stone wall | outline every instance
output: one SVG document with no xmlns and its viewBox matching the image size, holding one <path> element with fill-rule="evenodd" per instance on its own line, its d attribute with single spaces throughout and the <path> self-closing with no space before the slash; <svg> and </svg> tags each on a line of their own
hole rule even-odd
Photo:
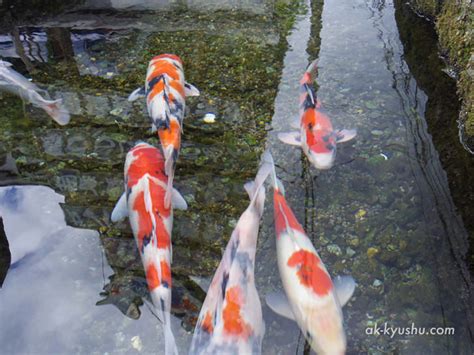
<svg viewBox="0 0 474 355">
<path fill-rule="evenodd" d="M 441 47 L 449 62 L 455 69 L 457 73 L 458 83 L 458 90 L 462 100 L 461 119 L 465 127 L 465 132 L 469 137 L 474 137 L 474 30 L 474 6 L 471 0 L 408 0 L 412 7 L 418 13 L 435 21 Z"/>
</svg>

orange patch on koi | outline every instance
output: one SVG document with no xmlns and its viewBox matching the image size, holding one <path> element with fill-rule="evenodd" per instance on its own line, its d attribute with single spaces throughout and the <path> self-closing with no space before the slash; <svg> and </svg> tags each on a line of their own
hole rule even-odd
<svg viewBox="0 0 474 355">
<path fill-rule="evenodd" d="M 165 60 L 156 63 L 153 71 L 151 75 L 149 80 L 160 75 L 164 74 L 168 75 L 170 79 L 175 80 L 179 80 L 180 78 L 178 70 L 173 64 Z"/>
<path fill-rule="evenodd" d="M 233 287 L 228 289 L 226 293 L 226 307 L 222 312 L 224 323 L 224 331 L 229 334 L 234 335 L 241 336 L 248 339 L 252 332 L 251 328 L 242 318 L 240 311 L 241 311 L 242 297 L 240 290 L 237 285 Z"/>
<path fill-rule="evenodd" d="M 210 334 L 212 334 L 214 329 L 212 322 L 212 316 L 210 312 L 211 311 L 208 311 L 205 316 L 202 322 L 201 327 L 203 330 Z"/>
<path fill-rule="evenodd" d="M 144 193 L 142 190 L 137 196 L 134 202 L 133 208 L 138 214 L 138 225 L 139 227 L 137 235 L 138 248 L 141 252 L 143 245 L 143 241 L 146 236 L 150 236 L 152 232 L 152 227 L 153 229 L 151 218 L 146 210 Z"/>
<path fill-rule="evenodd" d="M 171 120 L 169 129 L 159 129 L 158 133 L 160 140 L 165 148 L 169 146 L 170 145 L 172 145 L 174 149 L 178 150 L 180 148 L 181 136 L 181 128 L 179 122 L 176 120 Z"/>
<path fill-rule="evenodd" d="M 169 288 L 171 288 L 171 272 L 170 267 L 167 262 L 163 261 L 161 261 L 160 264 L 161 268 L 161 272 L 162 276 L 161 283 L 167 283 Z"/>
<path fill-rule="evenodd" d="M 130 189 L 133 186 L 147 173 L 154 177 L 158 179 L 163 180 L 164 176 L 161 172 L 164 166 L 164 160 L 159 151 L 154 148 L 149 148 L 140 147 L 132 149 L 132 153 L 135 158 L 131 164 L 128 170 L 128 180 L 127 185 Z M 149 168 L 151 167 L 157 167 L 155 168 Z"/>
<path fill-rule="evenodd" d="M 332 288 L 332 282 L 330 278 L 327 274 L 321 267 L 322 266 L 321 261 L 317 255 L 306 250 L 299 250 L 292 255 L 288 260 L 287 265 L 290 267 L 297 267 L 297 274 L 301 283 L 306 286 L 311 288 L 317 295 L 322 296 L 327 295 Z"/>
<path fill-rule="evenodd" d="M 164 283 L 167 283 L 167 287 L 171 287 L 171 273 L 170 269 L 168 265 L 165 261 L 160 261 L 161 275 L 161 280 L 157 269 L 154 264 L 149 264 L 146 269 L 146 278 L 149 290 L 152 291 Z"/>
<path fill-rule="evenodd" d="M 185 93 L 183 85 L 178 81 L 171 81 L 170 86 L 178 92 L 181 96 L 183 98 L 185 97 Z"/>
<path fill-rule="evenodd" d="M 160 284 L 160 280 L 158 274 L 158 272 L 154 264 L 149 264 L 146 270 L 146 278 L 149 290 L 151 291 L 158 287 Z"/>
<path fill-rule="evenodd" d="M 166 208 L 163 202 L 165 197 L 166 192 L 164 188 L 156 183 L 151 181 L 150 186 L 150 194 L 155 202 L 159 202 L 153 204 L 156 220 L 160 220 L 163 218 L 167 218 L 170 216 L 171 210 L 170 208 Z M 167 178 L 163 175 L 161 180 L 165 183 L 167 182 Z"/>
<path fill-rule="evenodd" d="M 181 65 L 182 63 L 182 61 L 180 57 L 176 55 L 172 54 L 168 54 L 164 53 L 166 54 L 161 54 L 152 58 L 152 61 L 159 60 L 165 58 L 167 58 L 178 61 Z"/>
</svg>

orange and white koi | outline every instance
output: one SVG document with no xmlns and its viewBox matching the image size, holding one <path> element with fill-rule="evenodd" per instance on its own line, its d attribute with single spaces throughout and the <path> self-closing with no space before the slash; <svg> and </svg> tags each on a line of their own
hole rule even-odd
<svg viewBox="0 0 474 355">
<path fill-rule="evenodd" d="M 265 332 L 260 301 L 254 282 L 255 256 L 260 219 L 263 213 L 265 193 L 263 184 L 271 170 L 271 166 L 263 163 L 254 181 L 245 184 L 245 188 L 251 200 L 249 206 L 240 217 L 228 243 L 221 261 L 215 273 L 209 288 L 196 325 L 190 351 L 190 354 L 260 354 L 262 338 Z"/>
<path fill-rule="evenodd" d="M 320 103 L 317 99 L 313 83 L 313 74 L 316 70 L 316 60 L 307 69 L 300 82 L 301 86 L 300 103 L 300 115 L 299 124 L 300 132 L 288 132 L 278 134 L 279 139 L 283 142 L 292 145 L 300 146 L 310 162 L 318 169 L 328 169 L 332 167 L 334 163 L 336 154 L 336 144 L 348 141 L 352 139 L 356 136 L 356 130 L 350 130 L 344 129 L 334 130 L 331 122 L 329 118 L 323 111 Z"/>
<path fill-rule="evenodd" d="M 355 282 L 351 276 L 338 277 L 333 281 L 310 240 L 285 200 L 283 186 L 277 178 L 273 167 L 272 177 L 274 188 L 274 212 L 276 235 L 277 258 L 280 273 L 285 293 L 271 293 L 266 296 L 266 302 L 276 313 L 296 321 L 308 342 L 316 353 L 332 355 L 344 354 L 346 347 L 346 339 L 343 327 L 343 317 L 341 308 L 351 297 L 355 288 Z M 273 159 L 267 152 L 263 160 L 273 165 Z"/>
<path fill-rule="evenodd" d="M 177 349 L 170 323 L 171 295 L 171 269 L 172 251 L 171 238 L 173 219 L 173 208 L 187 209 L 187 204 L 177 190 L 173 190 L 172 206 L 166 207 L 164 202 L 168 179 L 164 170 L 164 160 L 160 150 L 146 143 L 139 143 L 127 153 L 124 172 L 125 186 L 125 192 L 118 201 L 112 213 L 111 220 L 115 222 L 128 216 L 145 271 L 148 286 L 157 315 L 163 325 L 165 336 L 165 354 L 177 354 Z"/>
<path fill-rule="evenodd" d="M 6 91 L 12 93 L 21 97 L 21 98 L 42 109 L 60 125 L 66 125 L 70 119 L 70 115 L 68 111 L 64 106 L 61 99 L 55 100 L 48 100 L 42 97 L 39 92 L 43 91 L 36 85 L 22 75 L 11 68 L 13 64 L 0 60 L 0 90 Z"/>
<path fill-rule="evenodd" d="M 181 60 L 178 56 L 171 54 L 162 54 L 153 58 L 149 64 L 146 76 L 145 87 L 137 89 L 129 96 L 129 101 L 133 101 L 141 96 L 146 96 L 147 109 L 152 122 L 152 130 L 158 132 L 165 158 L 165 171 L 169 178 L 169 191 L 171 190 L 176 162 L 178 157 L 181 144 L 181 136 L 185 107 L 185 100 L 186 96 L 199 96 L 199 91 L 192 84 L 186 83 L 184 77 L 183 64 Z M 170 199 L 170 194 L 166 195 L 166 204 L 169 205 Z"/>
</svg>

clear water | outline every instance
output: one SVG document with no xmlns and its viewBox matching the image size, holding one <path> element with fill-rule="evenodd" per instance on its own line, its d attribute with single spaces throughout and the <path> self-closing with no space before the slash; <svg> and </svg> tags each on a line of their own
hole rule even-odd
<svg viewBox="0 0 474 355">
<path fill-rule="evenodd" d="M 390 1 L 346 0 L 304 3 L 288 34 L 289 10 L 269 2 L 227 2 L 223 8 L 210 1 L 154 12 L 147 2 L 133 2 L 140 8 L 124 9 L 125 1 L 91 7 L 91 2 L 81 2 L 76 8 L 59 9 L 61 14 L 22 20 L 21 26 L 7 28 L 0 35 L 0 56 L 12 62 L 19 71 L 43 85 L 54 96 L 63 97 L 73 115 L 70 125 L 58 128 L 43 112 L 10 95 L 0 93 L 0 153 L 14 158 L 18 175 L 0 171 L 0 209 L 11 254 L 11 265 L 0 292 L 0 318 L 10 320 L 0 324 L 0 349 L 6 353 L 156 353 L 162 350 L 161 327 L 150 312 L 141 264 L 127 222 L 112 226 L 108 217 L 122 189 L 123 160 L 127 151 L 139 138 L 158 144 L 151 132 L 144 105 L 125 101 L 130 91 L 141 84 L 148 60 L 155 53 L 175 52 L 184 58 L 187 80 L 198 86 L 203 95 L 190 99 L 175 184 L 191 205 L 189 211 L 176 213 L 173 234 L 174 272 L 173 330 L 182 353 L 186 353 L 205 292 L 199 287 L 212 277 L 233 227 L 249 202 L 242 185 L 256 173 L 259 157 L 265 148 L 271 148 L 289 201 L 332 275 L 351 274 L 358 283 L 354 296 L 344 310 L 349 353 L 468 354 L 473 353 L 471 280 L 467 265 L 469 234 L 462 219 L 468 209 L 458 207 L 460 189 L 453 189 L 454 174 L 439 143 L 426 111 L 436 97 L 423 89 L 399 34 L 401 6 Z M 278 142 L 276 133 L 291 130 L 290 124 L 298 114 L 298 81 L 308 62 L 319 57 L 318 96 L 336 128 L 358 128 L 356 141 L 338 145 L 337 163 L 329 172 L 311 168 L 300 150 Z M 267 292 L 281 288 L 276 262 L 271 198 L 267 199 L 259 240 L 255 278 L 262 301 Z M 266 333 L 262 351 L 266 354 L 310 353 L 295 323 L 279 317 L 263 305 Z M 369 336 L 366 329 L 386 323 L 393 327 L 455 327 L 453 336 Z M 216 113 L 216 124 L 207 124 L 202 119 L 206 112 Z"/>
</svg>

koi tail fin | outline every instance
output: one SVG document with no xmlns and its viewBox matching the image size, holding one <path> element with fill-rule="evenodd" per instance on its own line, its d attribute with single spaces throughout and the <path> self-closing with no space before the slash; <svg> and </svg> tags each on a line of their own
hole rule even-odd
<svg viewBox="0 0 474 355">
<path fill-rule="evenodd" d="M 250 205 L 255 204 L 260 216 L 263 214 L 263 210 L 265 197 L 265 190 L 263 185 L 268 176 L 271 172 L 272 168 L 272 165 L 264 161 L 263 161 L 258 171 L 254 181 L 248 182 L 244 185 L 244 187 L 248 194 L 251 201 Z"/>
<path fill-rule="evenodd" d="M 178 351 L 176 341 L 170 325 L 170 313 L 167 313 L 166 318 L 168 318 L 166 322 L 166 323 L 163 324 L 164 331 L 165 347 L 165 354 L 168 355 L 177 355 Z"/>
<path fill-rule="evenodd" d="M 156 290 L 151 291 L 153 303 L 159 319 L 162 324 L 164 334 L 165 350 L 165 355 L 177 355 L 178 353 L 176 342 L 171 327 L 171 316 L 170 312 L 171 306 L 171 290 L 167 287 L 159 286 Z"/>
<path fill-rule="evenodd" d="M 264 164 L 269 164 L 271 167 L 271 172 L 270 177 L 271 175 L 271 181 L 274 188 L 276 190 L 280 191 L 280 192 L 284 197 L 285 193 L 285 190 L 283 185 L 276 175 L 276 172 L 274 162 L 272 155 L 268 149 L 267 152 L 266 150 L 262 156 L 263 165 Z"/>
<path fill-rule="evenodd" d="M 60 125 L 64 125 L 68 124 L 70 120 L 70 116 L 69 111 L 65 108 L 63 104 L 62 99 L 58 99 L 53 101 L 45 100 L 41 107 L 43 109 Z"/>
</svg>

